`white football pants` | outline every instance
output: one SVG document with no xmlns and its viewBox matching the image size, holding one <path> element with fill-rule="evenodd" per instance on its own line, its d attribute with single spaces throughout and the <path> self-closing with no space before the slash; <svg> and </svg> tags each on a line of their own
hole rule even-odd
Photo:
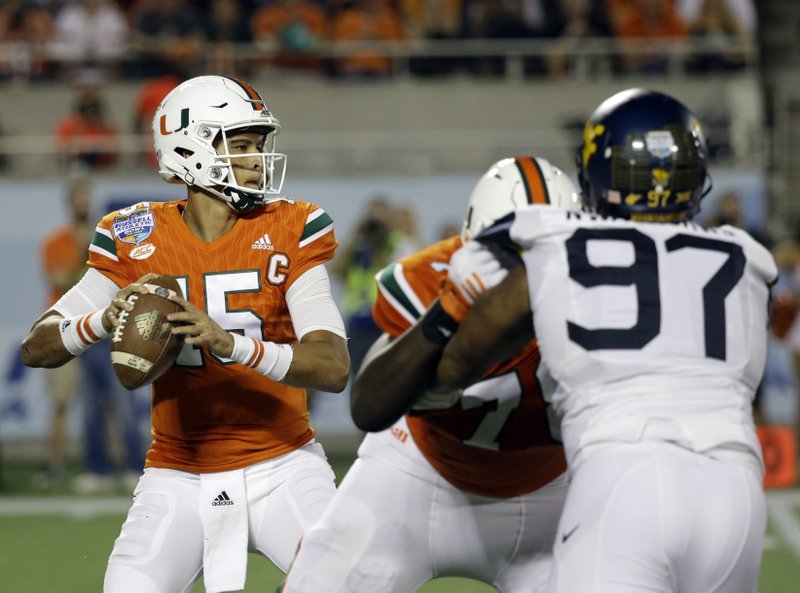
<svg viewBox="0 0 800 593">
<path fill-rule="evenodd" d="M 199 507 L 200 475 L 176 470 L 147 468 L 134 493 L 134 501 L 111 554 L 104 582 L 104 593 L 186 593 L 202 575 L 204 536 Z M 335 492 L 334 475 L 319 444 L 313 442 L 282 456 L 244 469 L 248 520 L 248 548 L 265 556 L 284 571 L 288 568 L 304 531 L 319 518 Z"/>
<path fill-rule="evenodd" d="M 367 435 L 359 450 L 359 457 L 348 473 L 322 519 L 307 532 L 287 577 L 283 593 L 411 593 L 431 578 L 446 576 L 470 577 L 492 584 L 503 593 L 530 593 L 542 591 L 546 585 L 555 531 L 566 493 L 566 479 L 563 475 L 533 493 L 506 499 L 492 498 L 468 494 L 453 487 L 432 468 L 416 446 L 403 419 L 394 426 L 409 436 L 403 441 L 388 431 Z M 519 472 L 534 469 L 520 467 Z"/>
<path fill-rule="evenodd" d="M 666 442 L 649 441 L 609 446 L 587 458 L 574 472 L 554 548 L 554 562 L 547 593 L 756 593 L 766 521 L 765 503 L 759 474 L 743 464 L 719 461 Z"/>
</svg>

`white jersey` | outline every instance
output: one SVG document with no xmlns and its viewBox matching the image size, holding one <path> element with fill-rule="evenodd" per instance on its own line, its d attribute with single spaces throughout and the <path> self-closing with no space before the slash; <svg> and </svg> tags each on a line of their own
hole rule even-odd
<svg viewBox="0 0 800 593">
<path fill-rule="evenodd" d="M 523 249 L 535 327 L 543 359 L 560 385 L 551 400 L 562 419 L 562 432 L 568 459 L 573 466 L 584 458 L 590 445 L 651 439 L 672 441 L 697 452 L 728 449 L 748 451 L 761 458 L 752 418 L 752 400 L 764 369 L 767 332 L 769 287 L 778 273 L 770 253 L 742 230 L 731 227 L 705 229 L 692 223 L 640 223 L 534 206 L 516 212 L 509 230 L 511 240 Z"/>
</svg>

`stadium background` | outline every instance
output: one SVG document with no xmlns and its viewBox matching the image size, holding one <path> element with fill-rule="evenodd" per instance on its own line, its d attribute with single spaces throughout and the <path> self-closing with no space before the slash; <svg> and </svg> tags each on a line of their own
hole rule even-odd
<svg viewBox="0 0 800 593">
<path fill-rule="evenodd" d="M 319 204 L 332 215 L 340 242 L 352 234 L 370 199 L 380 196 L 417 214 L 421 239 L 432 242 L 445 224 L 460 224 L 468 192 L 482 171 L 496 159 L 517 154 L 540 154 L 574 176 L 574 150 L 580 141 L 581 123 L 602 99 L 626 87 L 643 86 L 671 93 L 696 110 L 705 122 L 713 153 L 714 192 L 704 201 L 701 219 L 713 214 L 720 196 L 733 191 L 741 198 L 744 226 L 765 236 L 798 238 L 800 169 L 795 143 L 800 135 L 800 4 L 796 0 L 766 0 L 757 2 L 759 28 L 751 43 L 720 49 L 698 41 L 634 40 L 612 47 L 600 38 L 566 45 L 542 40 L 471 40 L 401 44 L 373 42 L 358 47 L 330 42 L 319 46 L 321 59 L 331 59 L 366 48 L 391 57 L 389 71 L 375 79 L 343 78 L 276 67 L 266 62 L 276 48 L 254 45 L 235 47 L 252 85 L 259 89 L 283 125 L 277 148 L 289 155 L 285 194 Z M 66 169 L 54 135 L 58 121 L 72 108 L 76 78 L 62 73 L 40 79 L 0 68 L 0 163 L 0 200 L 5 210 L 0 219 L 0 257 L 4 279 L 0 310 L 0 436 L 2 487 L 0 491 L 0 592 L 21 593 L 99 590 L 107 556 L 129 504 L 129 495 L 77 496 L 64 487 L 44 494 L 31 488 L 31 477 L 43 458 L 50 401 L 44 390 L 43 372 L 21 368 L 17 356 L 18 344 L 44 306 L 45 290 L 38 260 L 42 237 L 65 221 L 64 196 Z M 119 75 L 103 82 L 102 92 L 109 117 L 118 131 L 118 159 L 113 166 L 92 172 L 95 215 L 137 201 L 182 198 L 183 188 L 162 183 L 143 158 L 151 142 L 131 126 L 141 79 Z M 792 488 L 769 492 L 770 521 L 760 593 L 794 593 L 800 580 L 800 491 Z M 351 461 L 361 435 L 352 427 L 346 394 L 317 396 L 311 418 L 341 477 Z M 457 69 L 443 76 L 417 76 L 413 67 L 415 58 L 442 56 L 496 56 L 499 66 L 489 74 Z M 664 68 L 654 73 L 595 66 L 617 53 L 634 56 L 653 50 L 653 43 L 666 58 Z M 712 50 L 744 58 L 739 68 L 696 74 L 686 67 L 687 56 Z M 767 422 L 796 426 L 798 394 L 777 391 L 764 402 Z M 569 57 L 569 66 L 560 77 L 526 73 L 525 60 L 549 55 L 557 49 Z M 269 591 L 281 576 L 262 560 L 252 559 L 247 591 Z M 444 580 L 425 586 L 424 591 L 484 592 L 491 588 L 464 580 Z M 71 409 L 71 471 L 78 472 L 80 401 Z M 138 393 L 140 422 L 148 426 L 148 394 Z M 0 64 L 9 65 L 9 52 L 0 52 Z"/>
</svg>

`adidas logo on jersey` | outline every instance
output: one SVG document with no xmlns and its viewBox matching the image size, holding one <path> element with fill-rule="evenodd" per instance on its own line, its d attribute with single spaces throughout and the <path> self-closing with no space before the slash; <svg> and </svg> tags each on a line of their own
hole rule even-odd
<svg viewBox="0 0 800 593">
<path fill-rule="evenodd" d="M 269 250 L 273 250 L 275 249 L 271 242 L 269 235 L 266 232 L 263 236 L 253 243 L 251 247 L 252 249 Z"/>
<path fill-rule="evenodd" d="M 212 502 L 212 506 L 222 506 L 233 505 L 234 503 L 229 497 L 224 489 Z"/>
</svg>

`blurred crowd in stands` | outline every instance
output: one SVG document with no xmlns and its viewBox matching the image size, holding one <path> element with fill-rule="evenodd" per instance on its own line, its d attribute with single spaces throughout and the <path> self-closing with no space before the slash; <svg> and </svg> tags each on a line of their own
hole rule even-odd
<svg viewBox="0 0 800 593">
<path fill-rule="evenodd" d="M 392 48 L 409 57 L 409 69 L 416 75 L 438 75 L 454 73 L 502 74 L 505 66 L 500 56 L 471 51 L 463 56 L 463 46 L 416 53 L 420 41 L 535 40 L 550 42 L 547 50 L 525 58 L 523 71 L 530 75 L 558 77 L 574 67 L 574 52 L 588 38 L 618 43 L 634 40 L 683 41 L 705 39 L 701 53 L 688 52 L 684 66 L 696 72 L 742 68 L 745 50 L 756 34 L 757 20 L 754 0 L 119 0 L 4 0 L 0 5 L 0 79 L 41 80 L 62 78 L 101 81 L 133 77 L 146 78 L 171 74 L 183 78 L 203 72 L 248 75 L 265 68 L 284 68 L 344 78 L 385 77 L 393 73 Z M 591 66 L 602 71 L 663 72 L 668 58 L 657 44 L 650 43 L 639 52 L 622 52 Z"/>
</svg>

